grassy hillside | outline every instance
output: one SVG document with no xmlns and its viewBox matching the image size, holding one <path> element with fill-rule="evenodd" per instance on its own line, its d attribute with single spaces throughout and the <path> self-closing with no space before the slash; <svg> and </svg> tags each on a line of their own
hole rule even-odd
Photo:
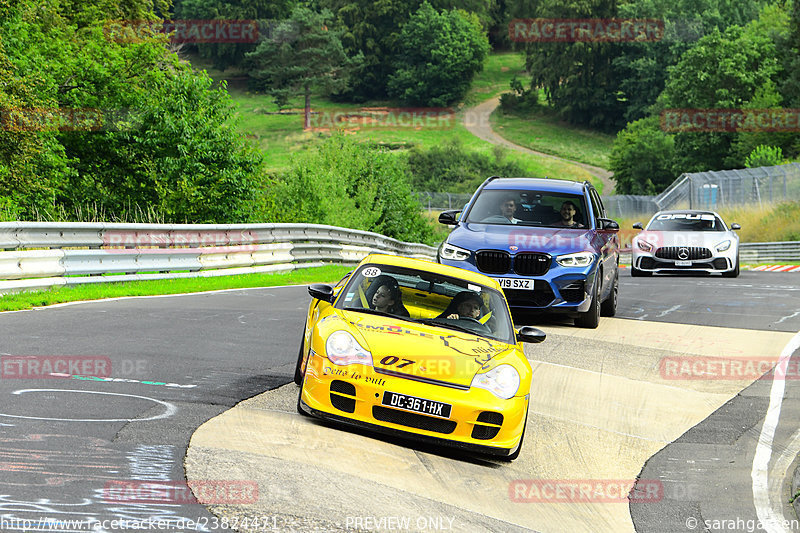
<svg viewBox="0 0 800 533">
<path fill-rule="evenodd" d="M 294 154 L 314 147 L 322 136 L 330 134 L 333 116 L 350 115 L 350 123 L 336 123 L 347 133 L 365 141 L 383 145 L 399 150 L 415 145 L 426 149 L 457 137 L 468 150 L 490 153 L 494 146 L 471 135 L 462 124 L 465 109 L 509 90 L 509 82 L 516 73 L 523 80 L 524 56 L 517 53 L 502 53 L 488 56 L 484 70 L 476 78 L 465 102 L 454 107 L 455 113 L 449 118 L 434 121 L 435 127 L 394 125 L 391 119 L 373 121 L 371 117 L 382 108 L 399 108 L 397 103 L 385 101 L 372 101 L 361 105 L 333 102 L 321 96 L 312 97 L 312 109 L 315 114 L 310 131 L 303 131 L 302 99 L 298 96 L 290 101 L 287 109 L 279 110 L 269 96 L 250 92 L 241 81 L 241 73 L 233 71 L 218 72 L 198 58 L 191 58 L 196 68 L 205 68 L 215 80 L 229 79 L 228 89 L 239 109 L 240 129 L 258 144 L 264 154 L 269 171 L 278 171 L 288 166 Z M 587 171 L 575 165 L 533 155 L 510 152 L 507 158 L 519 163 L 530 176 L 549 176 L 582 181 L 593 179 Z"/>
</svg>

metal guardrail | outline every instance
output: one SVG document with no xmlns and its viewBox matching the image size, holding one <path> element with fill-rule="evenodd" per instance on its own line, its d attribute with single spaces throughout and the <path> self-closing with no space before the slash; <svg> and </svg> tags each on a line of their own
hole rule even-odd
<svg viewBox="0 0 800 533">
<path fill-rule="evenodd" d="M 23 289 L 43 288 L 60 285 L 190 277 L 203 277 L 263 272 L 285 271 L 322 265 L 327 263 L 354 264 L 370 253 L 384 253 L 424 259 L 433 259 L 437 249 L 423 244 L 404 242 L 371 232 L 315 224 L 261 224 L 201 225 L 9 222 L 0 224 L 0 254 L 0 293 Z"/>
<path fill-rule="evenodd" d="M 769 263 L 792 262 L 800 261 L 800 241 L 789 241 L 785 242 L 753 243 L 740 243 L 740 261 L 747 263 Z"/>
</svg>

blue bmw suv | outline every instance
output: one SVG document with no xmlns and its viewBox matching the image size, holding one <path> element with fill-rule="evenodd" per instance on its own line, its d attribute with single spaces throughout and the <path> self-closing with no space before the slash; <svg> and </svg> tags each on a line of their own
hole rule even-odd
<svg viewBox="0 0 800 533">
<path fill-rule="evenodd" d="M 438 262 L 486 274 L 498 280 L 512 309 L 567 314 L 581 327 L 597 328 L 600 315 L 613 316 L 617 308 L 619 249 L 619 224 L 607 217 L 603 204 L 596 190 L 590 183 L 551 179 L 490 177 L 482 184 L 462 211 L 446 211 L 440 214 L 439 223 L 456 226 L 439 248 L 437 255 Z"/>
</svg>

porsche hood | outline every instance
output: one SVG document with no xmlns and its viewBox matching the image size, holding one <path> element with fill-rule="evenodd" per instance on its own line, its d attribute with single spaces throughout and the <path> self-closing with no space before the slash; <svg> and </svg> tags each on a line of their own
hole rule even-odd
<svg viewBox="0 0 800 533">
<path fill-rule="evenodd" d="M 347 323 L 360 333 L 366 343 L 365 347 L 372 353 L 373 365 L 376 371 L 426 380 L 433 380 L 468 387 L 477 372 L 491 363 L 492 359 L 513 349 L 511 345 L 484 337 L 458 331 L 384 317 L 348 312 Z"/>
</svg>

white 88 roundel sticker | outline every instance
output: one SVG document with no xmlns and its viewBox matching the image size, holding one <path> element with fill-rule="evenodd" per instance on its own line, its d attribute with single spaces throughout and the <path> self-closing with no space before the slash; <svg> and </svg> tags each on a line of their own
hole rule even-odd
<svg viewBox="0 0 800 533">
<path fill-rule="evenodd" d="M 370 278 L 379 276 L 381 274 L 381 270 L 379 268 L 375 267 L 368 267 L 362 271 L 363 276 Z"/>
</svg>

